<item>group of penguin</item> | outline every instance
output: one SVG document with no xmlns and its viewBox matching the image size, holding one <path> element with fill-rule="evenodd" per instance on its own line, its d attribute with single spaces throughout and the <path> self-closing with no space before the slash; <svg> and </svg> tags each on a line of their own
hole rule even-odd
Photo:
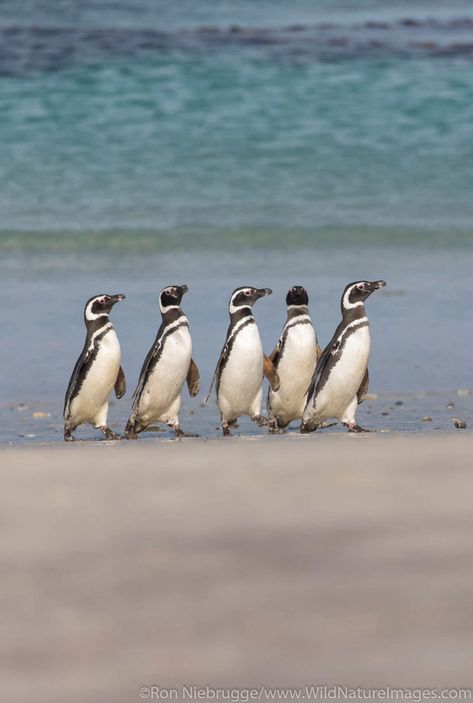
<svg viewBox="0 0 473 703">
<path fill-rule="evenodd" d="M 217 364 L 207 401 L 215 383 L 223 435 L 230 435 L 240 416 L 248 416 L 259 426 L 268 425 L 270 432 L 281 431 L 294 421 L 299 420 L 301 433 L 312 432 L 332 418 L 342 422 L 351 433 L 366 431 L 355 422 L 357 405 L 362 402 L 368 390 L 368 361 L 370 349 L 370 333 L 364 303 L 372 293 L 386 285 L 384 281 L 354 281 L 346 286 L 341 297 L 342 319 L 324 352 L 320 349 L 309 313 L 307 291 L 301 286 L 294 286 L 287 292 L 287 318 L 278 342 L 270 356 L 265 355 L 253 311 L 255 301 L 272 293 L 269 288 L 239 287 L 232 293 L 229 303 L 230 322 L 224 346 Z M 133 439 L 156 422 L 166 423 L 179 436 L 183 436 L 179 421 L 183 385 L 186 381 L 191 398 L 200 391 L 200 378 L 198 368 L 192 357 L 192 344 L 188 320 L 181 307 L 182 298 L 188 290 L 187 285 L 173 285 L 162 289 L 159 300 L 162 322 L 154 342 L 143 363 L 124 437 Z M 103 294 L 90 298 L 85 305 L 84 316 L 87 333 L 84 348 L 76 363 L 67 389 L 64 408 L 64 439 L 72 442 L 74 430 L 83 423 L 89 423 L 102 432 L 106 439 L 122 439 L 107 426 L 108 398 L 113 388 L 118 399 L 125 394 L 126 384 L 118 338 L 109 317 L 114 305 L 125 298 L 123 294 L 112 295 Z M 268 378 L 267 417 L 261 414 L 264 375 Z"/>
</svg>

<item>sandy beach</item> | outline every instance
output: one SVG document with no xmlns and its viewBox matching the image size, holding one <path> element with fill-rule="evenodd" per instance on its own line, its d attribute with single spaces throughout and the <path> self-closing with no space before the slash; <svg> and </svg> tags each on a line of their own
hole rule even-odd
<svg viewBox="0 0 473 703">
<path fill-rule="evenodd" d="M 293 687 L 311 685 L 446 687 L 471 687 L 471 583 L 473 577 L 471 435 L 458 433 L 437 438 L 331 435 L 250 439 L 164 441 L 5 449 L 0 454 L 2 469 L 1 515 L 2 613 L 2 700 L 59 703 L 139 701 L 140 686 L 179 687 L 184 685 Z"/>
<path fill-rule="evenodd" d="M 473 143 L 473 3 L 468 0 L 381 2 L 377 0 L 114 0 L 43 2 L 0 2 L 0 135 L 3 141 L 0 174 L 0 478 L 0 703 L 131 703 L 145 700 L 230 701 L 271 700 L 473 700 L 473 390 L 472 377 L 473 163 L 467 147 Z M 244 416 L 233 438 L 224 439 L 214 391 L 204 403 L 227 335 L 231 293 L 242 286 L 273 290 L 254 304 L 254 315 L 265 354 L 271 355 L 285 335 L 288 290 L 303 285 L 319 346 L 325 350 L 339 327 L 346 284 L 383 280 L 388 284 L 365 302 L 370 329 L 369 388 L 355 418 L 370 434 L 351 436 L 338 424 L 305 437 L 295 421 L 286 434 L 273 436 Z M 144 362 L 161 326 L 160 290 L 177 285 L 188 289 L 182 303 L 201 380 L 201 391 L 192 398 L 184 387 L 179 426 L 194 438 L 176 439 L 169 428 L 141 434 L 139 441 L 106 442 L 91 425 L 79 425 L 72 446 L 64 444 L 64 398 L 82 349 L 90 350 L 95 370 L 81 391 L 91 399 L 111 374 L 86 341 L 83 308 L 92 296 L 127 296 L 111 313 L 128 390 L 110 399 L 107 423 L 114 433 L 125 432 Z M 366 319 L 360 346 L 337 334 L 345 358 L 333 376 L 348 389 L 368 357 Z M 173 351 L 157 395 L 181 373 Z M 280 357 L 299 374 L 302 365 L 291 341 Z M 103 343 L 105 358 L 119 362 L 114 334 Z M 406 696 L 376 695 L 372 688 L 407 688 Z M 259 343 L 252 327 L 252 343 L 240 345 L 249 360 Z M 347 686 L 355 695 L 327 692 L 332 685 Z M 260 412 L 268 414 L 266 379 Z M 169 357 L 162 345 L 155 358 Z"/>
</svg>

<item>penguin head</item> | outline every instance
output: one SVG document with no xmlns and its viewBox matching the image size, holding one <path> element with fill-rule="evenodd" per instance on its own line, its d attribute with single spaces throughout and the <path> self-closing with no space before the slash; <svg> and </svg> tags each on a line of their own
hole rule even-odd
<svg viewBox="0 0 473 703">
<path fill-rule="evenodd" d="M 123 294 L 110 295 L 108 294 L 100 294 L 89 299 L 86 304 L 84 310 L 84 318 L 86 322 L 92 322 L 100 317 L 109 315 L 114 305 L 127 297 Z"/>
<path fill-rule="evenodd" d="M 165 288 L 161 291 L 159 301 L 161 313 L 163 313 L 172 308 L 179 308 L 183 296 L 188 290 L 188 285 L 172 285 Z"/>
<path fill-rule="evenodd" d="M 250 286 L 244 286 L 235 289 L 231 296 L 229 303 L 229 310 L 230 314 L 237 312 L 240 309 L 247 308 L 251 308 L 258 299 L 272 293 L 272 290 L 268 288 L 257 289 Z"/>
<path fill-rule="evenodd" d="M 293 286 L 288 292 L 286 298 L 286 302 L 287 306 L 308 306 L 309 301 L 307 292 L 305 288 L 301 286 Z"/>
<path fill-rule="evenodd" d="M 349 310 L 357 307 L 363 305 L 364 301 L 375 291 L 382 287 L 386 286 L 386 282 L 382 280 L 376 281 L 359 281 L 353 282 L 347 285 L 344 290 L 341 301 L 342 313 Z"/>
</svg>

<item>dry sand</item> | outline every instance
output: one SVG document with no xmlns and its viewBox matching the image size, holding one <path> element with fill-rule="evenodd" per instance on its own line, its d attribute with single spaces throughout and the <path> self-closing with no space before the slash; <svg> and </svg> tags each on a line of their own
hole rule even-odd
<svg viewBox="0 0 473 703">
<path fill-rule="evenodd" d="M 413 438 L 355 437 L 344 435 L 203 441 L 110 443 L 1 451 L 1 633 L 2 701 L 46 703 L 138 702 L 140 685 L 287 686 L 336 683 L 357 686 L 472 687 L 473 549 L 473 437 L 457 433 L 448 437 Z"/>
</svg>

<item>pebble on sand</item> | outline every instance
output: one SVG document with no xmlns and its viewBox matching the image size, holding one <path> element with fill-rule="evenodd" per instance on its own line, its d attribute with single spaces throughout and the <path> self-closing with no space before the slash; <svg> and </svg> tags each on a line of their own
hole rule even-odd
<svg viewBox="0 0 473 703">
<path fill-rule="evenodd" d="M 460 429 L 465 429 L 467 426 L 466 422 L 463 420 L 459 418 L 452 418 L 455 428 Z"/>
<path fill-rule="evenodd" d="M 432 417 L 430 416 L 424 416 L 422 419 L 423 422 L 430 422 L 432 421 Z"/>
<path fill-rule="evenodd" d="M 458 389 L 457 391 L 457 395 L 460 396 L 468 396 L 470 393 L 469 389 Z"/>
</svg>

